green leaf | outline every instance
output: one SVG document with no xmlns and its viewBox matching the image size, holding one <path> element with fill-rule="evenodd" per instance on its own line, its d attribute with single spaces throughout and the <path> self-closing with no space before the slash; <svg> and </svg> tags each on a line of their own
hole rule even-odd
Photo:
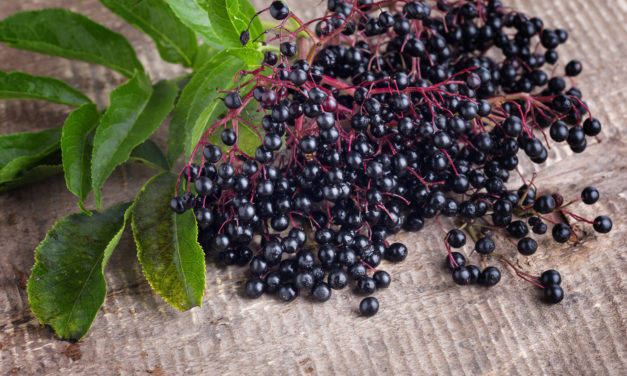
<svg viewBox="0 0 627 376">
<path fill-rule="evenodd" d="M 35 133 L 17 133 L 4 135 L 0 136 L 0 183 L 9 181 L 15 177 L 20 171 L 28 169 L 47 156 L 58 150 L 60 146 L 61 128 L 54 128 Z"/>
<path fill-rule="evenodd" d="M 129 203 L 111 207 L 101 213 L 95 212 L 91 217 L 83 213 L 70 215 L 56 223 L 35 251 L 35 262 L 27 288 L 31 310 L 42 324 L 50 325 L 61 339 L 79 340 L 87 333 L 106 296 L 106 282 L 104 276 L 104 267 L 122 235 L 126 220 L 130 216 Z"/>
<path fill-rule="evenodd" d="M 172 165 L 183 151 L 189 156 L 205 131 L 207 126 L 217 119 L 219 115 L 227 111 L 222 101 L 217 98 L 221 95 L 217 90 L 228 90 L 235 87 L 234 77 L 239 71 L 248 67 L 245 63 L 232 55 L 232 50 L 228 49 L 219 53 L 193 75 L 190 81 L 182 92 L 174 112 L 170 126 L 168 140 L 168 160 Z"/>
<path fill-rule="evenodd" d="M 224 51 L 225 54 L 236 57 L 246 63 L 246 66 L 242 69 L 256 69 L 262 64 L 263 60 L 263 52 L 255 49 L 247 48 L 229 48 Z"/>
<path fill-rule="evenodd" d="M 165 156 L 158 145 L 153 142 L 153 141 L 149 139 L 144 142 L 136 147 L 131 153 L 130 160 L 135 161 L 142 163 L 159 170 L 168 171 L 170 170 L 170 166 Z"/>
<path fill-rule="evenodd" d="M 0 41 L 11 47 L 100 64 L 107 66 L 128 77 L 132 76 L 135 70 L 143 71 L 143 67 L 136 57 L 135 52 L 127 40 L 122 36 L 80 14 L 63 9 L 54 8 L 16 13 L 0 21 Z"/>
<path fill-rule="evenodd" d="M 138 258 L 142 266 L 143 273 L 152 287 L 167 303 L 180 310 L 184 310 L 201 305 L 205 281 L 205 272 L 204 253 L 197 241 L 197 226 L 195 216 L 191 210 L 179 215 L 170 210 L 169 204 L 175 189 L 177 178 L 175 174 L 165 172 L 152 178 L 136 196 L 132 219 L 133 233 L 138 250 Z"/>
<path fill-rule="evenodd" d="M 211 46 L 207 44 L 203 44 L 198 47 L 198 49 L 193 65 L 193 70 L 196 71 L 200 69 L 210 61 L 213 56 L 221 51 L 221 49 L 217 47 Z"/>
<path fill-rule="evenodd" d="M 116 14 L 151 37 L 154 41 L 162 58 L 168 62 L 181 63 L 188 68 L 192 65 L 197 48 L 197 41 L 195 33 L 182 24 L 163 0 L 100 0 L 100 2 Z"/>
<path fill-rule="evenodd" d="M 172 108 L 178 92 L 176 81 L 163 81 L 156 84 L 153 89 L 149 80 L 143 73 L 139 73 L 130 80 L 112 91 L 110 97 L 110 105 L 103 116 L 94 138 L 91 169 L 92 186 L 94 190 L 96 204 L 100 208 L 101 196 L 100 190 L 106 180 L 117 166 L 127 161 L 133 149 L 147 139 L 157 128 L 165 118 Z"/>
<path fill-rule="evenodd" d="M 213 27 L 208 14 L 212 11 L 209 5 L 209 0 L 168 0 L 167 3 L 175 14 L 181 21 L 185 25 L 196 32 L 207 42 L 215 46 L 225 46 L 222 38 Z"/>
<path fill-rule="evenodd" d="M 90 163 L 92 155 L 92 136 L 93 132 L 100 120 L 100 114 L 94 104 L 85 104 L 74 111 L 69 115 L 64 124 L 62 133 L 61 142 L 62 155 L 66 184 L 69 190 L 77 196 L 79 200 L 78 204 L 81 209 L 85 210 L 83 203 L 91 190 L 91 167 Z"/>
<path fill-rule="evenodd" d="M 79 91 L 62 81 L 50 77 L 30 75 L 22 72 L 13 72 L 7 73 L 0 70 L 0 99 L 21 99 L 44 100 L 52 102 L 76 106 L 91 102 L 89 98 Z"/>
<path fill-rule="evenodd" d="M 25 171 L 11 180 L 0 184 L 0 193 L 12 190 L 30 184 L 35 183 L 47 178 L 63 172 L 63 168 L 62 164 L 58 164 L 54 165 L 38 165 L 30 169 Z"/>
<path fill-rule="evenodd" d="M 222 43 L 224 46 L 241 47 L 240 37 L 240 33 L 248 28 L 249 23 L 256 12 L 249 0 L 209 0 L 210 12 L 208 13 L 212 26 L 218 35 L 222 36 Z M 260 40 L 264 40 L 263 27 L 259 18 L 255 17 L 251 24 L 249 31 L 252 39 L 260 37 Z M 247 45 L 252 47 L 252 44 Z"/>
</svg>

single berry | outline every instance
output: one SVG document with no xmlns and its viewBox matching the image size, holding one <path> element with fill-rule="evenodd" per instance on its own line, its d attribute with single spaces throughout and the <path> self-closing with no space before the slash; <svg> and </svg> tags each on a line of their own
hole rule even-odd
<svg viewBox="0 0 627 376">
<path fill-rule="evenodd" d="M 456 268 L 460 266 L 464 266 L 466 262 L 465 258 L 461 253 L 457 252 L 452 252 L 450 256 L 446 255 L 446 264 L 449 270 L 452 271 Z M 454 263 L 454 264 L 451 262 L 451 255 L 453 259 Z"/>
<path fill-rule="evenodd" d="M 561 277 L 559 272 L 555 270 L 547 270 L 542 273 L 540 279 L 541 284 L 546 287 L 550 285 L 559 285 L 561 282 Z"/>
<path fill-rule="evenodd" d="M 237 109 L 241 107 L 242 105 L 242 101 L 240 95 L 237 93 L 231 93 L 227 94 L 224 100 L 224 102 L 227 108 L 232 109 Z"/>
<path fill-rule="evenodd" d="M 374 272 L 373 278 L 376 284 L 377 289 L 378 288 L 388 288 L 391 282 L 391 279 L 390 274 L 385 271 L 381 270 Z"/>
<path fill-rule="evenodd" d="M 245 293 L 248 298 L 257 298 L 261 296 L 263 294 L 265 286 L 263 281 L 259 278 L 255 277 L 250 279 L 246 282 L 245 289 Z"/>
<path fill-rule="evenodd" d="M 571 227 L 563 223 L 559 223 L 555 225 L 554 226 L 552 230 L 552 235 L 555 241 L 559 243 L 564 243 L 568 241 L 571 235 Z"/>
<path fill-rule="evenodd" d="M 454 282 L 459 285 L 467 285 L 471 283 L 472 275 L 470 271 L 464 266 L 459 266 L 453 270 L 452 277 Z"/>
<path fill-rule="evenodd" d="M 597 217 L 596 217 L 594 221 L 593 227 L 597 232 L 602 233 L 607 233 L 611 231 L 612 227 L 612 223 L 611 219 L 607 216 L 602 215 Z"/>
<path fill-rule="evenodd" d="M 278 291 L 278 295 L 281 300 L 285 302 L 289 302 L 295 299 L 298 295 L 298 288 L 292 283 L 287 283 L 280 285 Z"/>
<path fill-rule="evenodd" d="M 328 284 L 322 282 L 318 284 L 312 289 L 312 295 L 315 300 L 322 302 L 329 300 L 331 296 L 331 290 Z"/>
<path fill-rule="evenodd" d="M 363 299 L 360 303 L 359 307 L 360 313 L 364 316 L 369 317 L 374 315 L 378 312 L 379 308 L 379 303 L 377 299 L 373 297 L 368 297 Z"/>
<path fill-rule="evenodd" d="M 594 187 L 590 186 L 585 188 L 584 189 L 581 194 L 581 197 L 584 203 L 589 205 L 593 204 L 598 201 L 598 200 L 600 196 L 598 190 Z"/>
<path fill-rule="evenodd" d="M 466 238 L 463 232 L 459 230 L 455 229 L 452 230 L 448 232 L 447 241 L 450 246 L 454 248 L 459 248 L 466 244 Z"/>
<path fill-rule="evenodd" d="M 560 286 L 556 285 L 549 285 L 545 287 L 544 288 L 544 298 L 547 303 L 554 304 L 558 303 L 563 300 L 564 296 L 564 294 L 563 290 Z"/>
<path fill-rule="evenodd" d="M 355 290 L 358 294 L 367 295 L 372 294 L 376 289 L 376 283 L 372 278 L 368 277 L 364 277 L 360 279 L 357 282 Z"/>
<path fill-rule="evenodd" d="M 501 279 L 501 274 L 499 270 L 495 267 L 489 266 L 482 271 L 480 276 L 479 281 L 482 285 L 489 287 L 496 285 Z"/>
<path fill-rule="evenodd" d="M 523 237 L 525 238 L 520 239 L 517 245 L 517 248 L 519 252 L 523 255 L 528 256 L 534 254 L 536 251 L 538 246 L 537 242 L 533 239 L 528 237 Z"/>
<path fill-rule="evenodd" d="M 479 239 L 475 244 L 475 249 L 478 253 L 486 255 L 491 254 L 495 249 L 495 244 L 494 242 L 491 238 L 486 237 Z"/>
<path fill-rule="evenodd" d="M 289 10 L 287 4 L 286 4 L 282 1 L 274 1 L 270 6 L 270 13 L 273 18 L 277 20 L 282 20 L 286 18 L 289 14 Z"/>
</svg>

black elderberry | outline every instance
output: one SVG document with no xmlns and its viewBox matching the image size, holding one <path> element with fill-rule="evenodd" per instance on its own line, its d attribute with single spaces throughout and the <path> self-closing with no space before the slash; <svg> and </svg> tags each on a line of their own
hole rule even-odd
<svg viewBox="0 0 627 376">
<path fill-rule="evenodd" d="M 554 209 L 555 211 L 556 204 L 554 198 L 550 195 L 543 195 L 536 199 L 536 200 L 534 204 L 534 210 L 542 214 L 546 214 L 551 213 Z"/>
<path fill-rule="evenodd" d="M 564 293 L 562 288 L 558 285 L 549 285 L 544 287 L 544 298 L 547 303 L 554 304 L 558 303 L 563 300 L 564 296 Z"/>
<path fill-rule="evenodd" d="M 267 274 L 264 281 L 265 283 L 265 292 L 269 293 L 273 293 L 277 292 L 278 289 L 282 282 L 282 278 L 278 271 L 274 271 Z"/>
<path fill-rule="evenodd" d="M 561 281 L 561 276 L 559 272 L 555 270 L 547 270 L 542 273 L 540 277 L 540 283 L 544 286 L 546 287 L 552 285 L 560 285 Z"/>
<path fill-rule="evenodd" d="M 259 276 L 264 274 L 267 272 L 268 268 L 268 264 L 266 260 L 263 256 L 259 255 L 258 256 L 254 256 L 251 261 L 249 269 L 250 269 L 250 273 L 255 276 Z"/>
<path fill-rule="evenodd" d="M 309 271 L 299 271 L 296 275 L 294 280 L 296 285 L 299 289 L 308 289 L 313 287 L 315 283 L 313 274 Z"/>
<path fill-rule="evenodd" d="M 452 273 L 452 277 L 454 282 L 459 285 L 467 285 L 471 283 L 472 275 L 469 269 L 464 266 L 460 266 L 456 268 L 455 268 Z"/>
<path fill-rule="evenodd" d="M 203 150 L 203 154 L 206 161 L 210 163 L 215 163 L 219 161 L 222 156 L 222 153 L 219 147 L 215 145 L 207 145 Z"/>
<path fill-rule="evenodd" d="M 366 277 L 367 271 L 365 265 L 360 262 L 354 264 L 347 269 L 347 272 L 350 278 L 354 280 L 358 280 L 364 277 Z"/>
<path fill-rule="evenodd" d="M 224 144 L 228 146 L 231 146 L 235 144 L 237 140 L 237 136 L 233 130 L 231 129 L 225 129 L 221 134 L 221 139 Z"/>
<path fill-rule="evenodd" d="M 601 129 L 601 125 L 599 121 L 597 119 L 593 118 L 589 118 L 584 121 L 583 126 L 584 133 L 589 136 L 595 136 L 600 133 Z"/>
<path fill-rule="evenodd" d="M 484 286 L 490 287 L 495 285 L 499 282 L 501 278 L 501 274 L 499 270 L 495 267 L 489 266 L 482 271 L 479 279 L 479 283 Z"/>
<path fill-rule="evenodd" d="M 186 209 L 181 198 L 182 197 L 175 197 L 170 200 L 170 207 L 175 213 L 180 214 L 184 213 Z"/>
<path fill-rule="evenodd" d="M 534 254 L 536 251 L 538 246 L 537 242 L 533 239 L 528 237 L 523 237 L 525 238 L 520 239 L 517 245 L 517 248 L 519 252 L 523 255 L 528 256 Z"/>
<path fill-rule="evenodd" d="M 330 271 L 328 275 L 328 283 L 330 288 L 338 290 L 342 289 L 346 286 L 348 282 L 348 278 L 345 272 L 341 269 L 335 269 Z"/>
<path fill-rule="evenodd" d="M 395 262 L 399 262 L 404 260 L 407 256 L 408 251 L 406 246 L 401 243 L 395 243 L 391 245 L 386 251 L 385 256 L 388 260 Z"/>
<path fill-rule="evenodd" d="M 299 293 L 298 288 L 292 283 L 285 283 L 280 285 L 277 292 L 279 299 L 285 302 L 289 302 L 292 301 L 297 298 L 297 297 Z"/>
<path fill-rule="evenodd" d="M 482 238 L 477 240 L 475 244 L 475 249 L 478 253 L 486 255 L 491 254 L 495 249 L 495 244 L 494 242 L 491 238 L 485 237 Z"/>
<path fill-rule="evenodd" d="M 611 231 L 612 227 L 612 223 L 611 219 L 607 216 L 602 215 L 597 217 L 596 217 L 593 224 L 594 230 L 600 233 L 607 233 Z"/>
<path fill-rule="evenodd" d="M 456 267 L 463 266 L 466 264 L 466 260 L 464 256 L 460 253 L 456 252 L 452 252 L 450 256 L 447 255 L 445 261 L 447 266 L 450 271 L 453 271 Z M 451 261 L 451 256 L 455 263 L 453 264 Z"/>
<path fill-rule="evenodd" d="M 459 230 L 455 229 L 454 229 L 450 231 L 449 232 L 447 236 L 447 241 L 451 247 L 455 248 L 459 248 L 463 246 L 466 242 L 466 238 L 463 232 Z"/>
<path fill-rule="evenodd" d="M 581 194 L 581 197 L 584 203 L 589 205 L 593 204 L 597 202 L 600 196 L 598 190 L 594 187 L 585 187 Z"/>
<path fill-rule="evenodd" d="M 568 241 L 571 235 L 571 227 L 563 223 L 559 223 L 555 225 L 554 226 L 552 230 L 552 235 L 555 241 L 559 243 L 564 243 Z"/>
<path fill-rule="evenodd" d="M 477 266 L 473 265 L 469 265 L 465 267 L 470 273 L 470 284 L 478 283 L 480 278 L 481 272 Z"/>
<path fill-rule="evenodd" d="M 263 294 L 265 287 L 264 283 L 261 279 L 257 277 L 253 277 L 246 282 L 245 289 L 245 293 L 248 298 L 258 298 Z"/>
<path fill-rule="evenodd" d="M 278 62 L 278 58 L 275 52 L 271 51 L 266 51 L 264 54 L 264 63 L 269 64 L 267 65 L 273 66 Z"/>
<path fill-rule="evenodd" d="M 368 297 L 363 299 L 360 303 L 359 308 L 360 313 L 364 316 L 369 317 L 374 315 L 378 312 L 379 308 L 379 303 L 377 299 L 373 297 Z"/>
<path fill-rule="evenodd" d="M 526 236 L 528 234 L 529 230 L 526 224 L 522 221 L 518 220 L 519 221 L 514 221 L 510 223 L 507 227 L 507 231 L 509 235 L 515 238 L 522 238 Z"/>
<path fill-rule="evenodd" d="M 315 300 L 322 302 L 324 302 L 330 299 L 331 295 L 331 290 L 328 284 L 321 282 L 316 285 L 312 290 L 312 295 Z"/>
<path fill-rule="evenodd" d="M 237 93 L 230 93 L 225 96 L 224 101 L 225 104 L 227 108 L 232 109 L 237 109 L 241 107 L 242 105 L 242 101 L 240 95 Z"/>
<path fill-rule="evenodd" d="M 374 280 L 372 278 L 368 277 L 361 277 L 357 282 L 355 287 L 355 291 L 359 294 L 366 295 L 372 294 L 376 289 L 376 284 Z"/>
<path fill-rule="evenodd" d="M 270 12 L 272 17 L 277 20 L 282 20 L 286 18 L 289 14 L 289 10 L 287 4 L 282 1 L 274 1 L 270 6 Z"/>
<path fill-rule="evenodd" d="M 377 288 L 388 288 L 391 283 L 391 277 L 386 271 L 380 270 L 374 273 L 372 278 L 375 282 Z"/>
</svg>

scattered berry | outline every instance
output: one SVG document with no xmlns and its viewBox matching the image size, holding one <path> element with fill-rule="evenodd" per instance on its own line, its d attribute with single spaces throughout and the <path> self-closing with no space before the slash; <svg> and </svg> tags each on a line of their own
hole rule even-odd
<svg viewBox="0 0 627 376">
<path fill-rule="evenodd" d="M 377 299 L 373 297 L 367 297 L 362 300 L 359 306 L 360 313 L 364 316 L 369 317 L 374 315 L 378 312 L 379 308 L 379 303 Z"/>
</svg>

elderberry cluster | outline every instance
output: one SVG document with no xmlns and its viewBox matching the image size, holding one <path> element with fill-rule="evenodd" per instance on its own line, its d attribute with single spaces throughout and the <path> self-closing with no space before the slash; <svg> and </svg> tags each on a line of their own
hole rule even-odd
<svg viewBox="0 0 627 376">
<path fill-rule="evenodd" d="M 600 194 L 594 187 L 584 188 L 581 198 L 566 202 L 559 193 L 541 191 L 532 176 L 528 182 L 518 171 L 520 157 L 540 165 L 547 160 L 550 146 L 545 129 L 554 142 L 566 141 L 573 152 L 580 153 L 601 130 L 600 122 L 591 116 L 580 92 L 571 78 L 581 73 L 581 63 L 573 59 L 565 67 L 565 78 L 551 73 L 558 58 L 556 48 L 569 38 L 566 30 L 546 28 L 541 19 L 505 8 L 500 1 L 415 1 L 329 0 L 325 16 L 305 24 L 279 0 L 264 10 L 281 23 L 265 32 L 269 44 L 276 42 L 278 51 L 268 50 L 259 69 L 240 73 L 241 86 L 223 97 L 228 114 L 210 127 L 201 140 L 202 156 L 200 164 L 189 162 L 181 173 L 188 192 L 172 199 L 171 206 L 178 213 L 194 209 L 199 227 L 199 241 L 208 254 L 217 254 L 226 265 L 248 265 L 251 277 L 245 284 L 245 294 L 252 299 L 270 293 L 287 302 L 306 294 L 319 301 L 329 300 L 332 291 L 350 286 L 357 294 L 368 295 L 391 284 L 390 274 L 378 268 L 383 261 L 398 262 L 405 260 L 410 249 L 401 243 L 390 243 L 386 238 L 401 231 L 420 231 L 428 219 L 435 219 L 445 232 L 446 263 L 456 284 L 494 286 L 502 279 L 498 267 L 485 265 L 491 259 L 510 265 L 518 276 L 544 289 L 545 300 L 554 304 L 564 297 L 559 273 L 550 269 L 538 277 L 518 270 L 503 253 L 498 253 L 492 237 L 500 235 L 515 243 L 520 254 L 528 257 L 539 249 L 534 237 L 550 231 L 555 242 L 577 241 L 567 218 L 592 224 L 597 233 L 607 233 L 613 225 L 606 215 L 590 221 L 571 212 L 568 207 L 579 201 L 594 205 Z M 255 155 L 247 155 L 239 146 L 239 129 L 246 125 L 260 136 Z M 256 124 L 243 117 L 242 109 L 252 101 L 264 118 Z M 380 306 L 375 297 L 363 299 L 359 310 L 366 316 L 375 314 Z M 476 251 L 467 256 L 450 250 L 465 247 L 468 233 Z M 511 175 L 519 173 L 523 186 L 508 187 Z M 222 145 L 211 144 L 208 137 L 219 131 Z M 483 269 L 466 263 L 471 255 L 484 265 Z M 249 43 L 248 31 L 242 32 L 242 44 Z M 288 28 L 288 19 L 299 25 L 296 30 Z"/>
</svg>

